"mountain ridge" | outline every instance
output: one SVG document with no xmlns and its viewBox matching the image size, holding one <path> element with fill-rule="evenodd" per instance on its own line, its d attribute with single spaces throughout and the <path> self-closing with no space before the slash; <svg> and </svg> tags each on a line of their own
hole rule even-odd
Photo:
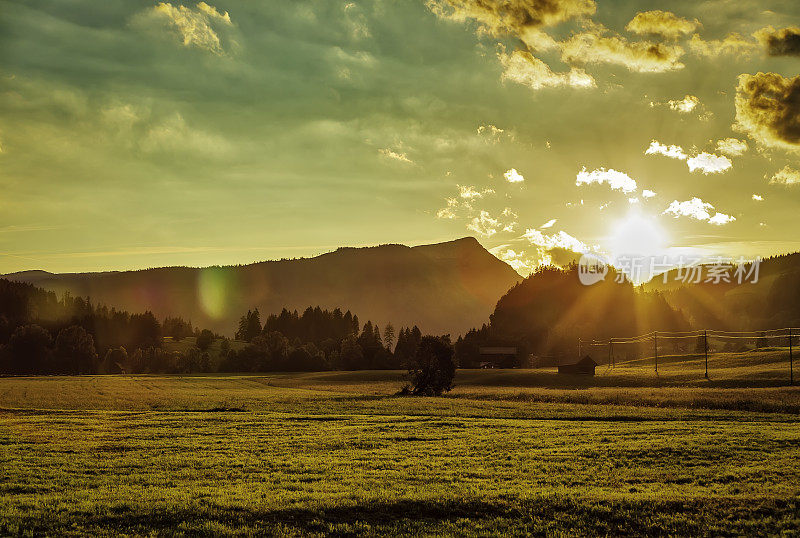
<svg viewBox="0 0 800 538">
<path fill-rule="evenodd" d="M 348 309 L 381 324 L 390 322 L 397 326 L 419 325 L 423 331 L 456 335 L 485 322 L 501 295 L 522 278 L 508 265 L 491 254 L 472 236 L 441 243 L 413 246 L 390 244 L 365 247 L 343 247 L 314 257 L 263 261 L 250 264 L 201 267 L 162 267 L 136 270 L 77 273 L 53 273 L 37 270 L 5 274 L 3 278 L 30 283 L 57 292 L 90 297 L 93 301 L 132 311 L 151 310 L 157 317 L 178 316 L 224 334 L 232 334 L 239 316 L 249 309 L 258 308 L 265 315 L 285 308 L 301 310 L 309 306 Z"/>
</svg>

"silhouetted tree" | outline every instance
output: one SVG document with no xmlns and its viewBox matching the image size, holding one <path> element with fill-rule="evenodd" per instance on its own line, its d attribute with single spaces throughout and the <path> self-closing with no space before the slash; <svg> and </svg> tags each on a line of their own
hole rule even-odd
<svg viewBox="0 0 800 538">
<path fill-rule="evenodd" d="M 55 342 L 55 367 L 57 373 L 76 374 L 90 374 L 96 372 L 97 364 L 97 354 L 95 350 L 93 337 L 80 326 L 74 325 L 60 331 Z"/>
<path fill-rule="evenodd" d="M 207 329 L 203 329 L 199 335 L 196 340 L 196 347 L 201 351 L 206 351 L 210 348 L 213 343 L 214 339 L 214 333 Z"/>
<path fill-rule="evenodd" d="M 239 340 L 243 340 L 249 342 L 260 334 L 262 329 L 259 312 L 257 308 L 253 311 L 248 311 L 247 314 L 240 319 L 239 326 L 235 336 Z"/>
<path fill-rule="evenodd" d="M 392 352 L 395 339 L 395 331 L 393 326 L 390 322 L 384 327 L 383 342 L 386 348 L 390 352 Z"/>
<path fill-rule="evenodd" d="M 17 374 L 39 374 L 48 373 L 52 368 L 51 359 L 52 355 L 50 347 L 52 343 L 52 339 L 50 333 L 37 324 L 19 326 L 12 334 L 4 354 L 6 357 L 3 369 L 6 373 Z"/>
<path fill-rule="evenodd" d="M 415 395 L 438 396 L 452 389 L 456 368 L 454 360 L 454 351 L 449 336 L 440 337 L 424 336 L 421 340 L 416 354 L 410 364 L 408 371 L 411 387 L 406 386 L 402 392 Z"/>
</svg>

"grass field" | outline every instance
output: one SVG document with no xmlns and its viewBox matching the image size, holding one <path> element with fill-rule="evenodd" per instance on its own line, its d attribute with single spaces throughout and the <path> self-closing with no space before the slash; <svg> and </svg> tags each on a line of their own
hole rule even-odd
<svg viewBox="0 0 800 538">
<path fill-rule="evenodd" d="M 797 535 L 800 528 L 800 389 L 781 385 L 781 351 L 747 356 L 716 356 L 711 381 L 698 378 L 694 364 L 674 361 L 658 373 L 635 364 L 605 372 L 591 380 L 557 376 L 552 370 L 458 371 L 455 390 L 445 398 L 405 398 L 393 396 L 403 375 L 398 372 L 338 372 L 262 375 L 41 377 L 0 379 L 0 534 L 253 534 L 472 534 Z"/>
</svg>

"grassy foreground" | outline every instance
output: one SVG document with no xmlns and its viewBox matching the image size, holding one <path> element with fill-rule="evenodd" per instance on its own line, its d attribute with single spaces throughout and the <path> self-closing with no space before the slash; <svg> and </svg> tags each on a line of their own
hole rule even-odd
<svg viewBox="0 0 800 538">
<path fill-rule="evenodd" d="M 14 378 L 0 380 L 0 534 L 250 534 L 307 535 L 418 534 L 751 535 L 798 534 L 800 524 L 800 389 L 760 383 L 755 387 L 682 381 L 681 375 L 655 377 L 639 369 L 599 377 L 590 382 L 539 371 L 460 371 L 453 395 L 439 399 L 394 397 L 401 374 L 394 372 L 345 372 L 251 376 Z"/>
</svg>

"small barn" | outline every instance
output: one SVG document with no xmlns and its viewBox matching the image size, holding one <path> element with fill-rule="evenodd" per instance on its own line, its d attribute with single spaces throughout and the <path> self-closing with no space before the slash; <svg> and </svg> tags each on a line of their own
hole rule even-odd
<svg viewBox="0 0 800 538">
<path fill-rule="evenodd" d="M 583 375 L 595 376 L 595 369 L 598 364 L 588 355 L 587 355 L 576 363 L 563 365 L 558 366 L 558 374 Z"/>
</svg>

